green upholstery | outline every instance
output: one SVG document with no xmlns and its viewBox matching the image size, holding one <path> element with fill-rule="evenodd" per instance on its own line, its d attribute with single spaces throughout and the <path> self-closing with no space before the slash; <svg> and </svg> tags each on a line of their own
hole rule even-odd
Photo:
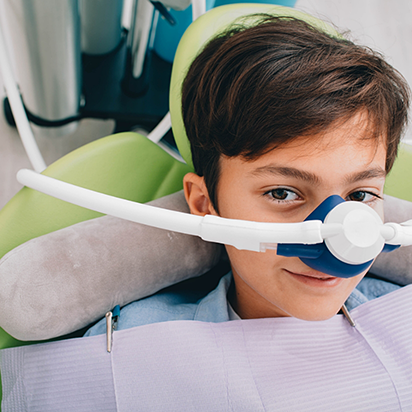
<svg viewBox="0 0 412 412">
<path fill-rule="evenodd" d="M 190 171 L 190 167 L 176 160 L 142 135 L 134 133 L 122 133 L 97 140 L 74 151 L 55 162 L 45 170 L 44 174 L 70 183 L 126 199 L 143 203 L 181 190 L 183 176 Z M 31 239 L 76 223 L 100 216 L 100 214 L 59 200 L 25 187 L 0 211 L 0 258 L 17 246 Z M 0 328 L 0 349 L 29 343 L 17 341 Z"/>
<path fill-rule="evenodd" d="M 385 193 L 391 196 L 410 201 L 412 202 L 412 146 L 405 144 L 401 144 L 399 152 L 393 168 L 387 177 L 385 185 Z"/>
</svg>

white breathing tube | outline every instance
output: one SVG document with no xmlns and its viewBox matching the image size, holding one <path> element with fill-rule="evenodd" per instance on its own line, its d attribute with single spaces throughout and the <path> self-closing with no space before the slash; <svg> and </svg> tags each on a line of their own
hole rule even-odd
<svg viewBox="0 0 412 412">
<path fill-rule="evenodd" d="M 341 230 L 337 225 L 322 225 L 322 222 L 316 220 L 300 223 L 269 223 L 227 219 L 212 215 L 200 216 L 159 208 L 107 195 L 83 188 L 48 177 L 27 169 L 22 169 L 17 173 L 17 178 L 20 183 L 26 186 L 59 199 L 105 214 L 163 229 L 200 237 L 204 240 L 231 245 L 239 249 L 245 249 L 255 251 L 260 251 L 271 248 L 275 248 L 277 243 L 297 243 L 314 244 L 323 242 L 323 237 L 332 235 Z"/>
<path fill-rule="evenodd" d="M 26 115 L 23 103 L 13 75 L 1 27 L 0 28 L 0 72 L 2 76 L 7 96 L 11 107 L 15 122 L 25 150 L 34 169 L 38 172 L 43 171 L 46 167 L 46 165 L 35 140 L 33 133 Z"/>
<path fill-rule="evenodd" d="M 336 257 L 348 263 L 357 264 L 373 259 L 382 249 L 385 243 L 393 245 L 412 245 L 412 220 L 401 225 L 393 223 L 383 224 L 375 211 L 371 208 L 359 202 L 345 202 L 331 210 L 324 222 L 316 219 L 298 223 L 273 223 L 228 219 L 210 215 L 200 216 L 163 209 L 107 195 L 83 188 L 48 177 L 27 169 L 21 169 L 16 176 L 21 184 L 64 201 L 102 213 L 158 228 L 201 237 L 204 240 L 230 245 L 240 249 L 258 252 L 276 248 L 278 243 L 287 244 L 318 244 L 324 241 L 331 244 L 332 252 Z"/>
</svg>

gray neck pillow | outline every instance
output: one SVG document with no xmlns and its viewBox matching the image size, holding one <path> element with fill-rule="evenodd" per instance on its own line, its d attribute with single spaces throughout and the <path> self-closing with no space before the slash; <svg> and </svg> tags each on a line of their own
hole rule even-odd
<svg viewBox="0 0 412 412">
<path fill-rule="evenodd" d="M 217 264 L 224 253 L 224 246 L 205 242 L 200 238 L 162 230 L 108 216 L 104 216 L 77 224 L 26 242 L 8 253 L 0 261 L 0 327 L 19 340 L 44 340 L 65 335 L 89 325 L 99 319 L 116 305 L 123 306 L 133 301 L 150 295 L 170 285 L 205 273 Z M 401 285 L 412 283 L 412 249 L 408 247 L 386 254 L 381 254 L 376 260 L 371 270 L 373 274 Z M 401 222 L 412 218 L 412 203 L 386 196 L 385 201 L 385 215 L 387 221 Z M 156 206 L 190 213 L 182 191 L 149 203 Z"/>
</svg>

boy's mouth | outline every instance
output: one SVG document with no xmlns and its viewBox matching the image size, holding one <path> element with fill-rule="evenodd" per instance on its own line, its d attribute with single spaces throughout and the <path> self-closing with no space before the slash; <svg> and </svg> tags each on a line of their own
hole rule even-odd
<svg viewBox="0 0 412 412">
<path fill-rule="evenodd" d="M 298 273 L 292 272 L 286 269 L 284 270 L 295 279 L 305 284 L 310 286 L 321 287 L 332 287 L 336 286 L 342 282 L 343 278 L 334 277 L 323 273 L 318 272 L 312 273 Z"/>
</svg>

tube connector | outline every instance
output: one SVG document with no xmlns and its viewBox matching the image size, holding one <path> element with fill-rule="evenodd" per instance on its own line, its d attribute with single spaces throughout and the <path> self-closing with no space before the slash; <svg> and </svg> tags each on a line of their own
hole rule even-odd
<svg viewBox="0 0 412 412">
<path fill-rule="evenodd" d="M 282 243 L 294 243 L 313 244 L 322 243 L 323 239 L 321 233 L 322 222 L 319 220 L 314 220 L 297 223 L 281 223 L 259 222 L 247 221 L 235 219 L 227 219 L 212 215 L 205 215 L 201 224 L 201 231 L 200 235 L 203 240 L 222 243 L 233 246 L 240 250 L 247 250 L 259 252 L 271 248 L 267 246 Z"/>
<path fill-rule="evenodd" d="M 390 245 L 395 245 L 408 246 L 412 245 L 412 220 L 410 220 L 400 224 L 394 223 L 385 223 L 384 227 L 389 229 L 389 228 L 393 230 L 393 235 L 390 239 L 386 239 L 386 243 Z"/>
</svg>

